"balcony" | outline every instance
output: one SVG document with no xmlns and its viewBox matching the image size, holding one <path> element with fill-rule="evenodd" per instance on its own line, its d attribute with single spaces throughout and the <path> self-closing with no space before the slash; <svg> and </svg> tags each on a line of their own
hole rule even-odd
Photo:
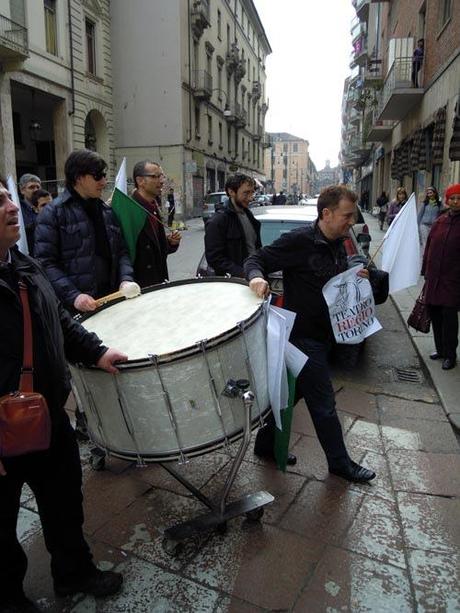
<svg viewBox="0 0 460 613">
<path fill-rule="evenodd" d="M 244 128 L 247 124 L 247 111 L 241 108 L 239 104 L 236 106 L 240 107 L 237 111 L 235 126 L 239 128 Z"/>
<path fill-rule="evenodd" d="M 361 37 L 363 37 L 367 35 L 367 28 L 366 24 L 362 22 L 358 22 L 358 23 L 352 30 L 352 45 Z"/>
<path fill-rule="evenodd" d="M 211 74 L 204 70 L 195 70 L 193 73 L 193 93 L 194 97 L 200 100 L 208 100 L 211 98 L 213 87 L 213 82 Z"/>
<path fill-rule="evenodd" d="M 226 60 L 225 58 L 227 72 L 229 76 L 234 73 L 239 65 L 240 61 L 238 44 L 232 42 L 230 50 L 226 54 Z"/>
<path fill-rule="evenodd" d="M 272 144 L 270 136 L 268 133 L 264 133 L 263 137 L 262 138 L 262 147 L 264 148 L 268 148 L 272 147 Z"/>
<path fill-rule="evenodd" d="M 255 103 L 261 98 L 262 92 L 262 86 L 260 82 L 261 81 L 254 81 L 252 85 L 252 97 L 253 103 Z"/>
<path fill-rule="evenodd" d="M 237 103 L 229 105 L 228 111 L 226 112 L 225 117 L 228 122 L 235 125 L 235 127 L 245 127 L 247 120 L 247 112 L 241 108 L 241 104 Z"/>
<path fill-rule="evenodd" d="M 191 28 L 195 40 L 199 41 L 205 29 L 211 26 L 209 0 L 194 0 L 191 9 Z"/>
<path fill-rule="evenodd" d="M 367 65 L 369 57 L 368 58 L 367 37 L 368 36 L 362 35 L 353 43 L 353 58 L 352 62 L 353 66 L 357 65 L 359 66 L 363 66 Z"/>
<path fill-rule="evenodd" d="M 362 21 L 367 21 L 369 16 L 369 10 L 370 0 L 353 0 L 352 3 L 356 11 L 358 18 Z"/>
<path fill-rule="evenodd" d="M 246 74 L 246 63 L 244 59 L 239 59 L 237 63 L 234 72 L 235 80 L 238 84 Z"/>
<path fill-rule="evenodd" d="M 362 118 L 362 112 L 357 109 L 353 107 L 354 108 L 351 108 L 348 114 L 348 119 L 349 123 L 355 125 L 359 125 L 360 122 Z"/>
<path fill-rule="evenodd" d="M 401 120 L 414 108 L 420 103 L 424 95 L 424 91 L 422 87 L 415 88 L 412 83 L 411 77 L 412 67 L 412 57 L 405 57 L 403 58 L 396 58 L 385 80 L 377 110 L 378 119 L 385 120 Z M 419 73 L 419 81 L 421 81 L 423 74 L 423 69 Z"/>
<path fill-rule="evenodd" d="M 394 122 L 390 120 L 386 120 L 376 119 L 374 114 L 368 131 L 364 139 L 368 142 L 382 142 L 391 137 L 393 129 Z"/>
<path fill-rule="evenodd" d="M 256 129 L 255 133 L 253 135 L 253 139 L 258 142 L 259 141 L 263 138 L 264 134 L 264 127 L 261 125 L 259 125 Z"/>
<path fill-rule="evenodd" d="M 371 144 L 365 141 L 362 137 L 362 135 L 356 135 L 350 139 L 349 147 L 350 152 L 352 156 L 363 157 L 367 155 L 371 148 Z"/>
<path fill-rule="evenodd" d="M 370 59 L 367 65 L 364 69 L 363 74 L 363 81 L 365 87 L 373 87 L 380 88 L 383 82 L 383 77 L 382 60 L 378 59 Z"/>
<path fill-rule="evenodd" d="M 0 14 L 0 60 L 4 61 L 15 60 L 24 60 L 29 56 L 28 43 L 28 33 L 26 28 L 21 25 L 14 22 L 8 18 Z"/>
</svg>

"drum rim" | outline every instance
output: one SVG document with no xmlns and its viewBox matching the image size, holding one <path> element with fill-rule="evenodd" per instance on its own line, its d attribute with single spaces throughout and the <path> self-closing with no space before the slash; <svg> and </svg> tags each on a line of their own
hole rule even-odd
<svg viewBox="0 0 460 613">
<path fill-rule="evenodd" d="M 213 348 L 241 334 L 241 328 L 237 325 L 219 335 L 206 339 L 202 339 L 195 344 L 170 353 L 155 356 L 158 364 L 168 364 L 203 352 L 200 343 L 206 341 L 206 348 Z M 179 280 L 171 282 L 167 281 L 163 283 L 150 286 L 141 289 L 141 294 L 144 294 L 170 287 L 195 284 L 222 282 L 249 286 L 248 282 L 244 279 L 229 277 L 207 277 L 205 278 L 199 278 Z M 149 366 L 156 366 L 156 363 L 148 357 L 125 361 L 117 364 L 117 368 L 121 371 L 142 368 Z M 114 305 L 124 301 L 126 298 L 119 298 L 102 306 L 95 311 L 76 315 L 74 319 L 80 323 L 82 323 L 96 314 Z M 245 329 L 250 327 L 262 315 L 264 307 L 263 301 L 251 316 L 239 322 Z M 82 370 L 100 370 L 97 366 L 93 365 L 89 366 L 79 363 L 73 365 Z"/>
</svg>

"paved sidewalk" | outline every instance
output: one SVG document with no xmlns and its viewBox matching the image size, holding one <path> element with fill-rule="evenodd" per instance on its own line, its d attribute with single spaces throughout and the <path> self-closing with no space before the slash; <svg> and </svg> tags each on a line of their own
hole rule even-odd
<svg viewBox="0 0 460 613">
<path fill-rule="evenodd" d="M 442 371 L 440 361 L 429 360 L 429 354 L 435 350 L 432 331 L 427 334 L 420 333 L 407 325 L 407 319 L 423 286 L 423 277 L 421 277 L 418 285 L 399 292 L 391 297 L 401 316 L 403 322 L 410 334 L 415 347 L 426 369 L 429 373 L 449 420 L 456 429 L 460 431 L 460 360 L 454 369 L 447 371 Z M 364 213 L 372 238 L 370 254 L 375 252 L 382 240 L 385 232 L 380 231 L 377 217 Z M 377 264 L 381 259 L 381 251 L 377 257 Z"/>
<path fill-rule="evenodd" d="M 125 575 L 122 593 L 103 601 L 81 595 L 62 600 L 54 596 L 35 500 L 26 487 L 22 498 L 18 534 L 30 560 L 25 585 L 26 592 L 46 613 L 261 613 L 270 611 L 301 613 L 371 612 L 382 613 L 460 612 L 460 447 L 440 401 L 446 389 L 435 388 L 391 300 L 377 309 L 383 330 L 368 339 L 358 372 L 334 371 L 334 389 L 348 449 L 355 460 L 375 469 L 378 477 L 369 485 L 353 485 L 330 475 L 305 405 L 297 404 L 290 446 L 299 462 L 284 474 L 254 456 L 250 445 L 230 497 L 234 499 L 262 489 L 273 493 L 276 501 L 267 507 L 261 522 L 251 522 L 242 516 L 228 522 L 228 532 L 191 540 L 178 557 L 171 557 L 162 547 L 164 529 L 203 512 L 204 507 L 158 464 L 139 469 L 132 463 L 109 457 L 105 471 L 95 472 L 89 466 L 89 444 L 80 445 L 84 476 L 85 532 L 101 568 L 120 570 Z M 216 501 L 236 451 L 235 444 L 228 450 L 219 450 L 174 467 Z M 419 383 L 400 381 L 395 375 L 395 366 L 421 373 Z"/>
</svg>

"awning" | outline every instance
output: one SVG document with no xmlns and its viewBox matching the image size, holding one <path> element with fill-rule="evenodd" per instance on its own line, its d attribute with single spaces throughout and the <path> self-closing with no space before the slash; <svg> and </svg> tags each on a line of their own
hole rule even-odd
<svg viewBox="0 0 460 613">
<path fill-rule="evenodd" d="M 449 158 L 454 161 L 460 160 L 460 96 L 457 101 L 455 109 L 455 113 L 453 123 L 453 130 L 452 137 L 450 142 L 449 151 Z"/>
<path fill-rule="evenodd" d="M 437 112 L 435 116 L 435 122 L 433 134 L 432 149 L 432 164 L 442 164 L 443 160 L 444 145 L 445 139 L 446 111 L 446 107 L 441 107 Z"/>
</svg>

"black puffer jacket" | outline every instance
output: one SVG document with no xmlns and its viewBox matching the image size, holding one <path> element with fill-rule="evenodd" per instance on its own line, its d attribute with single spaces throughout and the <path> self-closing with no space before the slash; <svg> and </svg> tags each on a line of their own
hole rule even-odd
<svg viewBox="0 0 460 613">
<path fill-rule="evenodd" d="M 205 231 L 205 253 L 208 264 L 214 269 L 216 274 L 222 276 L 228 273 L 232 276 L 244 278 L 243 262 L 248 256 L 246 241 L 243 228 L 238 218 L 238 214 L 230 205 L 228 199 L 223 208 L 216 212 L 207 223 Z M 261 248 L 260 231 L 260 224 L 249 209 L 246 209 L 246 214 L 256 233 L 256 247 Z"/>
<path fill-rule="evenodd" d="M 45 207 L 38 217 L 35 235 L 34 255 L 41 263 L 59 298 L 67 308 L 72 307 L 76 297 L 83 292 L 96 298 L 95 259 L 95 235 L 93 226 L 76 196 L 66 189 L 61 195 Z M 111 209 L 101 201 L 94 203 L 103 207 L 103 217 L 109 244 L 111 256 L 110 287 L 112 291 L 116 291 L 123 280 L 133 281 L 133 270 L 120 228 L 114 218 Z"/>
<path fill-rule="evenodd" d="M 11 286 L 11 280 L 21 280 L 27 285 L 33 329 L 34 390 L 41 393 L 47 400 L 52 418 L 56 420 L 63 411 L 63 407 L 70 390 L 67 361 L 94 364 L 102 356 L 106 349 L 96 335 L 88 332 L 74 320 L 59 302 L 51 285 L 37 262 L 13 248 L 12 253 L 12 264 L 6 269 L 0 269 L 0 396 L 17 390 L 23 358 L 23 322 L 21 302 L 17 292 Z"/>
<path fill-rule="evenodd" d="M 291 338 L 310 338 L 324 343 L 334 340 L 327 305 L 322 293 L 323 286 L 334 276 L 348 269 L 346 250 L 343 245 L 343 238 L 332 241 L 326 239 L 315 221 L 307 224 L 303 227 L 284 234 L 270 245 L 259 250 L 245 261 L 244 266 L 246 277 L 249 281 L 256 277 L 263 277 L 272 272 L 282 270 L 283 276 L 285 307 L 297 314 Z"/>
</svg>

